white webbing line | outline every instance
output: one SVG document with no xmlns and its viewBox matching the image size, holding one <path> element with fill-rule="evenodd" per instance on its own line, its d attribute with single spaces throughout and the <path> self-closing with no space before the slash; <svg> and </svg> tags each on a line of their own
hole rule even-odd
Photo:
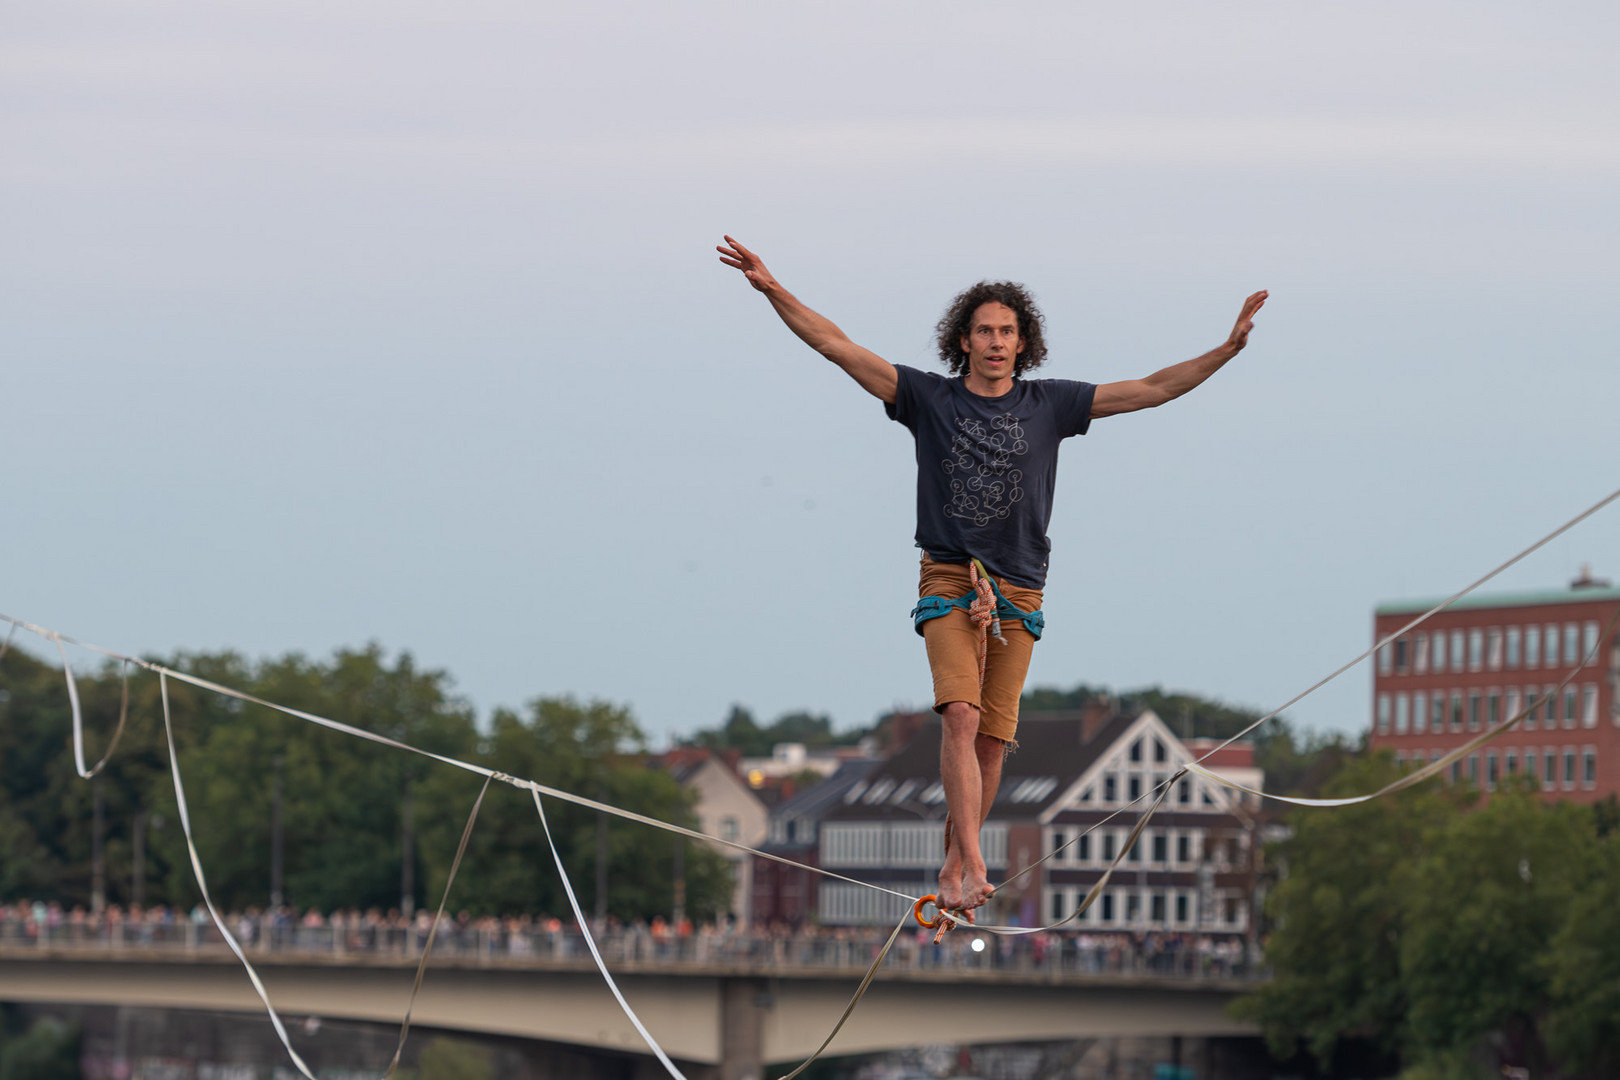
<svg viewBox="0 0 1620 1080">
<path fill-rule="evenodd" d="M 1526 704 L 1515 716 L 1475 737 L 1424 766 L 1402 776 L 1374 792 L 1356 796 L 1333 798 L 1314 798 L 1277 795 L 1233 781 L 1201 765 L 1199 759 L 1185 763 L 1163 783 L 1122 806 L 1040 860 L 1030 864 L 1007 881 L 1024 874 L 1129 809 L 1134 803 L 1158 793 L 1153 805 L 1139 815 L 1135 826 L 1105 871 L 1072 913 L 1054 923 L 1030 928 L 995 925 L 976 926 L 972 928 L 1003 936 L 1014 936 L 1050 931 L 1078 919 L 1093 903 L 1179 779 L 1190 771 L 1221 785 L 1264 798 L 1304 807 L 1329 808 L 1361 804 L 1418 784 L 1438 775 L 1452 764 L 1514 728 L 1546 702 L 1555 699 L 1600 652 L 1604 640 L 1620 622 L 1619 609 L 1599 635 L 1595 644 L 1563 680 Z M 940 912 L 958 925 L 968 925 L 946 912 Z"/>
<path fill-rule="evenodd" d="M 318 1080 L 294 1048 L 258 974 L 220 916 L 211 899 L 192 836 L 187 805 L 174 746 L 167 683 L 168 677 L 232 698 L 271 709 L 346 734 L 416 754 L 484 776 L 486 780 L 465 826 L 439 908 L 441 917 L 489 782 L 498 781 L 531 791 L 568 898 L 597 967 L 626 1015 L 675 1080 L 686 1080 L 650 1034 L 624 998 L 604 964 L 555 847 L 539 800 L 540 794 L 699 840 L 704 840 L 915 902 L 915 897 L 620 808 L 429 751 L 331 719 L 263 699 L 205 679 L 97 646 L 0 613 L 12 632 L 19 626 L 56 643 L 62 656 L 75 723 L 73 727 L 76 762 L 83 777 L 82 727 L 75 682 L 62 647 L 64 642 L 105 655 L 125 665 L 124 698 L 127 713 L 127 665 L 133 665 L 158 674 L 176 796 L 193 870 L 207 910 L 230 948 L 244 966 L 282 1044 L 306 1080 Z M 817 1051 L 783 1080 L 791 1080 L 820 1057 L 852 1013 L 911 916 L 909 909 L 873 962 L 837 1024 Z M 421 957 L 393 1059 L 383 1077 L 388 1080 L 399 1064 L 438 923 L 437 916 Z M 92 776 L 106 764 L 106 756 L 88 775 Z"/>
<path fill-rule="evenodd" d="M 62 638 L 57 634 L 55 640 L 64 670 L 69 698 L 73 732 L 73 747 L 76 770 L 81 779 L 92 779 L 104 769 L 117 747 L 125 728 L 128 712 L 128 659 L 120 659 L 122 683 L 120 716 L 115 730 L 103 755 L 93 767 L 86 769 L 85 762 L 82 711 L 74 675 L 63 646 Z M 4 650 L 0 650 L 0 657 L 4 656 Z M 13 622 L 12 631 L 17 627 Z"/>
<path fill-rule="evenodd" d="M 446 910 L 451 887 L 458 872 L 483 801 L 493 778 L 486 777 L 470 812 L 453 859 L 442 896 L 423 948 L 393 1057 L 383 1075 L 382 1080 L 390 1080 L 398 1069 L 409 1032 L 416 999 L 419 994 L 430 954 Z"/>
<path fill-rule="evenodd" d="M 272 709 L 328 728 L 417 754 L 520 787 L 532 791 L 544 825 L 544 813 L 537 798 L 543 793 L 571 803 L 698 839 L 708 840 L 781 863 L 801 867 L 823 875 L 909 900 L 917 899 L 898 892 L 763 852 L 745 845 L 721 839 L 533 782 L 509 776 L 477 765 L 434 753 L 340 722 L 268 701 L 216 683 L 69 638 L 56 632 L 0 614 L 0 618 L 12 623 L 13 630 L 19 625 L 56 642 L 64 663 L 73 713 L 76 762 L 81 776 L 93 776 L 94 772 L 87 773 L 83 766 L 82 729 L 76 687 L 62 647 L 65 641 L 159 673 L 165 712 L 165 722 L 177 795 L 181 797 L 183 824 L 194 870 L 208 910 L 233 950 L 246 967 L 260 997 L 264 1003 L 287 1050 L 306 1077 L 316 1080 L 293 1049 L 256 973 L 219 917 L 208 895 L 185 811 L 177 763 L 174 756 L 172 731 L 169 721 L 166 677 L 172 677 L 224 695 Z M 1620 497 L 1618 489 L 1453 595 L 1379 641 L 1353 659 L 1195 760 L 1188 763 L 1155 788 L 1108 815 L 1065 844 L 1047 853 L 1004 881 L 1003 886 L 1047 861 L 1146 797 L 1157 795 L 1152 805 L 1141 814 L 1125 843 L 1100 879 L 1093 885 L 1080 905 L 1066 918 L 1048 926 L 1028 928 L 990 925 L 974 927 L 982 931 L 1005 936 L 1043 932 L 1068 923 L 1089 908 L 1142 833 L 1150 819 L 1163 803 L 1174 783 L 1188 771 L 1194 771 L 1216 782 L 1261 796 L 1310 806 L 1334 806 L 1366 801 L 1428 778 L 1448 764 L 1513 727 L 1532 710 L 1527 708 L 1512 720 L 1481 736 L 1441 759 L 1371 794 L 1346 800 L 1325 800 L 1307 801 L 1277 796 L 1239 785 L 1201 767 L 1202 762 L 1330 682 L 1391 641 L 1426 621 L 1577 524 Z M 863 994 L 907 920 L 904 915 L 874 962 L 833 1032 L 812 1057 L 781 1080 L 790 1080 L 817 1058 L 837 1033 Z M 685 1080 L 648 1034 L 613 983 L 587 930 L 587 941 L 599 968 L 608 981 L 621 1006 L 676 1080 Z M 587 927 L 553 843 L 552 850 L 572 905 L 582 928 Z M 963 921 L 945 912 L 941 912 L 955 924 L 961 925 Z M 1573 671 L 1557 688 L 1561 689 L 1575 676 Z M 1615 620 L 1611 620 L 1611 628 L 1620 617 L 1618 612 Z M 419 967 L 417 985 L 419 989 L 421 972 Z M 97 772 L 105 764 L 106 758 L 97 767 Z M 545 829 L 550 844 L 549 827 Z"/>
<path fill-rule="evenodd" d="M 1482 576 L 1401 627 L 1391 632 L 1336 670 L 1197 758 L 1196 762 L 1201 763 L 1251 732 L 1355 666 L 1378 650 L 1452 605 L 1484 584 L 1613 502 L 1620 498 L 1620 489 L 1616 489 Z"/>
<path fill-rule="evenodd" d="M 538 791 L 533 791 L 532 796 L 550 850 L 565 891 L 566 896 L 594 962 L 622 1010 L 664 1067 L 675 1080 L 686 1080 L 684 1074 L 679 1070 L 650 1033 L 625 998 L 602 958 L 590 926 L 581 909 L 571 882 L 554 842 Z"/>
<path fill-rule="evenodd" d="M 177 800 L 178 810 L 190 860 L 202 899 L 213 922 L 232 951 L 245 968 L 255 991 L 266 1009 L 277 1035 L 301 1074 L 308 1080 L 317 1080 L 303 1059 L 292 1046 L 282 1021 L 271 1003 L 266 989 L 256 970 L 221 917 L 212 900 L 194 841 L 173 735 L 166 672 L 160 670 L 158 674 L 172 778 Z"/>
<path fill-rule="evenodd" d="M 875 977 L 901 933 L 912 920 L 912 912 L 903 913 L 898 923 L 876 955 L 836 1024 L 812 1055 L 794 1069 L 776 1080 L 794 1080 L 822 1055 L 843 1027 Z"/>
<path fill-rule="evenodd" d="M 462 760 L 415 747 L 407 743 L 313 713 L 290 707 L 181 671 L 102 647 L 0 612 L 0 619 L 57 643 L 59 650 L 64 642 L 221 695 L 267 708 L 329 729 L 403 751 L 409 752 L 522 789 L 535 791 L 586 808 L 698 840 L 705 841 L 848 883 L 863 886 L 913 903 L 917 897 L 833 872 L 716 836 L 651 817 Z M 82 724 L 75 722 L 76 754 L 82 759 Z M 77 695 L 68 669 L 70 701 L 78 721 Z"/>
<path fill-rule="evenodd" d="M 1620 497 L 1618 488 L 1435 606 L 1379 640 L 1368 649 L 1218 745 L 1182 767 L 1156 787 L 1130 801 L 1002 881 L 1001 888 L 1053 858 L 1140 802 L 1156 794 L 1160 796 L 1138 821 L 1130 837 L 1097 883 L 1074 912 L 1058 922 L 1034 928 L 991 925 L 975 926 L 981 931 L 1008 936 L 1035 933 L 1060 927 L 1076 919 L 1094 900 L 1100 887 L 1117 868 L 1151 816 L 1163 802 L 1164 794 L 1189 770 L 1222 784 L 1267 798 L 1308 806 L 1337 806 L 1366 801 L 1419 782 L 1436 774 L 1445 766 L 1501 734 L 1531 712 L 1528 708 L 1519 716 L 1431 764 L 1374 793 L 1345 800 L 1307 800 L 1273 795 L 1232 782 L 1203 767 L 1201 763 L 1348 671 L 1382 647 L 1431 618 Z M 966 923 L 946 912 L 940 912 L 959 926 Z M 1561 689 L 1573 678 L 1574 672 L 1557 689 Z"/>
<path fill-rule="evenodd" d="M 1187 763 L 1185 769 L 1225 785 L 1257 796 L 1304 807 L 1338 807 L 1363 803 L 1417 784 L 1438 775 L 1447 767 L 1514 728 L 1546 702 L 1554 700 L 1600 652 L 1604 641 L 1620 622 L 1620 609 L 1616 610 L 1591 648 L 1561 681 L 1530 701 L 1515 715 L 1497 726 L 1490 728 L 1424 766 L 1404 775 L 1372 793 L 1342 798 L 1312 798 L 1277 795 L 1244 785 L 1216 774 L 1196 762 Z"/>
<path fill-rule="evenodd" d="M 977 930 L 1000 936 L 1013 937 L 1045 932 L 1061 927 L 1075 920 L 1091 906 L 1141 835 L 1150 820 L 1163 803 L 1175 781 L 1188 770 L 1185 765 L 1163 784 L 1148 790 L 1095 823 L 1067 843 L 1006 879 L 998 889 L 1022 876 L 1087 835 L 1124 813 L 1137 803 L 1157 795 L 1152 804 L 1139 815 L 1136 823 L 1113 859 L 1073 912 L 1054 923 L 1031 927 L 1021 927 L 1003 924 L 978 924 L 936 907 L 939 915 L 949 920 L 957 927 Z"/>
</svg>

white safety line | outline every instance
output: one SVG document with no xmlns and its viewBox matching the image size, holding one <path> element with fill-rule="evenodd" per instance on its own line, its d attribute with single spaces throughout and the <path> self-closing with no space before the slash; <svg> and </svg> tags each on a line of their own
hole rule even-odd
<svg viewBox="0 0 1620 1080">
<path fill-rule="evenodd" d="M 675 1080 L 685 1080 L 624 999 L 601 958 L 551 836 L 539 796 L 543 794 L 593 810 L 720 845 L 911 901 L 919 898 L 785 858 L 458 759 L 430 752 L 364 729 L 256 697 L 221 684 L 68 637 L 52 630 L 1 614 L 11 625 L 0 658 L 10 646 L 11 635 L 19 626 L 54 642 L 62 658 L 72 714 L 75 767 L 81 778 L 92 778 L 105 766 L 121 734 L 127 710 L 127 664 L 158 674 L 174 785 L 190 859 L 204 903 L 227 944 L 243 964 L 285 1048 L 306 1080 L 317 1080 L 293 1047 L 258 975 L 212 903 L 192 834 L 173 738 L 167 680 L 171 678 L 379 744 L 417 754 L 486 777 L 486 784 L 495 780 L 531 791 L 566 893 L 596 964 L 624 1011 Z M 1042 927 L 976 926 L 943 912 L 956 924 L 1003 936 L 1037 933 L 1067 924 L 1089 908 L 1163 802 L 1172 786 L 1189 771 L 1221 784 L 1267 798 L 1312 807 L 1342 806 L 1367 801 L 1428 779 L 1454 761 L 1517 725 L 1535 706 L 1432 763 L 1371 794 L 1343 799 L 1306 799 L 1274 795 L 1230 781 L 1201 765 L 1205 760 L 1329 683 L 1394 639 L 1427 621 L 1539 548 L 1620 497 L 1618 489 L 1461 590 L 1382 639 L 1350 661 L 1174 773 L 1169 779 L 1101 819 L 1082 833 L 1004 880 L 1002 887 L 1050 859 L 1140 801 L 1157 796 L 1140 815 L 1125 844 L 1071 916 Z M 97 652 L 126 664 L 124 702 L 119 727 L 106 754 L 92 770 L 84 765 L 82 711 L 64 642 Z M 780 1080 L 792 1080 L 824 1051 L 861 998 L 910 916 L 902 917 L 831 1034 L 811 1058 Z M 484 794 L 481 790 L 455 858 L 457 868 Z M 409 1024 L 409 1010 L 390 1072 L 397 1066 Z M 412 995 L 412 1008 L 427 960 L 425 949 Z M 1574 678 L 1574 671 L 1542 700 Z M 1618 611 L 1608 630 L 1620 620 Z"/>
<path fill-rule="evenodd" d="M 1620 489 L 1616 489 L 1463 588 L 1375 643 L 1369 648 L 1185 766 L 1183 771 L 1201 763 L 1348 671 L 1386 645 L 1443 611 L 1543 546 L 1620 498 Z M 1004 879 L 1002 887 L 1062 853 L 1105 824 L 1161 791 L 1168 791 L 1183 773 L 1177 772 L 1157 787 L 1144 792 L 1072 838 Z M 1059 922 L 1036 928 L 978 926 L 982 930 L 1001 934 L 1032 933 L 1061 926 L 1071 921 L 1086 909 L 1092 898 L 1089 894 L 1087 900 L 1073 913 Z M 1210 776 L 1229 787 L 1240 787 L 1200 768 L 1201 774 Z M 1110 875 L 1124 857 L 1123 849 L 1107 870 Z M 1247 791 L 1280 801 L 1295 801 L 1243 788 Z M 1342 805 L 1332 802 L 1299 805 Z M 1408 779 L 1403 787 L 1420 781 Z"/>
<path fill-rule="evenodd" d="M 1251 732 L 1366 659 L 1377 651 L 1457 602 L 1540 548 L 1620 498 L 1620 489 L 1616 489 L 1471 583 L 1399 628 L 1391 632 L 1351 660 L 1199 757 L 1197 761 L 1201 763 Z"/>
<path fill-rule="evenodd" d="M 442 897 L 428 934 L 417 968 L 411 993 L 393 1056 L 383 1075 L 382 1080 L 390 1080 L 398 1069 L 409 1032 L 415 1003 L 420 991 L 425 972 L 438 929 L 444 917 L 452 885 L 458 872 L 482 803 L 488 791 L 492 778 L 486 777 L 470 812 L 453 859 Z"/>
<path fill-rule="evenodd" d="M 916 897 L 716 836 L 651 817 L 462 760 L 426 750 L 352 725 L 264 699 L 216 682 L 74 638 L 59 632 L 1 613 L 0 619 L 57 643 L 59 650 L 64 642 L 221 695 L 267 708 L 329 729 L 418 755 L 525 790 L 530 790 L 603 813 L 736 850 L 844 882 L 871 888 L 910 902 Z M 82 759 L 82 723 L 74 724 L 76 754 Z M 67 668 L 71 703 L 77 703 L 77 691 L 72 681 L 71 670 Z"/>
<path fill-rule="evenodd" d="M 607 968 L 598 948 L 588 921 L 584 916 L 569 877 L 554 842 L 538 791 L 532 791 L 533 799 L 549 847 L 569 903 L 588 949 L 598 969 L 624 1013 L 674 1080 L 686 1080 L 686 1078 L 647 1030 L 643 1023 L 624 997 L 617 983 Z"/>
<path fill-rule="evenodd" d="M 211 898 L 194 840 L 173 735 L 166 673 L 159 671 L 160 694 L 173 783 L 180 818 L 190 860 L 202 899 L 213 922 L 232 951 L 243 965 L 257 994 L 267 1011 L 275 1031 L 299 1072 L 308 1080 L 317 1080 L 302 1058 L 292 1046 L 282 1021 L 271 1003 L 266 989 L 256 970 L 219 914 Z"/>
</svg>

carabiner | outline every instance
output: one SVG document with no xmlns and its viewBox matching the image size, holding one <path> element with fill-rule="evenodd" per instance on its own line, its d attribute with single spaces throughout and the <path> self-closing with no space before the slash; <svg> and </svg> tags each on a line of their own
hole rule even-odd
<svg viewBox="0 0 1620 1080">
<path fill-rule="evenodd" d="M 941 920 L 938 913 L 937 895 L 930 894 L 922 897 L 914 903 L 913 914 L 916 921 L 925 929 L 935 929 Z M 935 904 L 936 914 L 934 921 L 927 920 L 923 917 L 922 910 L 929 903 Z"/>
</svg>

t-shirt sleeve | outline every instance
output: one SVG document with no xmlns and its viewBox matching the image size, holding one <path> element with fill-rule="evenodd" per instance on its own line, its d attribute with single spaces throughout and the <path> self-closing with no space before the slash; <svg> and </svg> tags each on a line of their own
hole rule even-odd
<svg viewBox="0 0 1620 1080">
<path fill-rule="evenodd" d="M 926 393 L 926 374 L 920 370 L 896 363 L 895 367 L 898 377 L 896 400 L 892 403 L 884 403 L 885 412 L 888 417 L 915 431 L 920 398 Z"/>
<path fill-rule="evenodd" d="M 1060 439 L 1087 433 L 1089 426 L 1097 386 L 1087 382 L 1068 380 L 1050 380 L 1051 398 Z"/>
</svg>

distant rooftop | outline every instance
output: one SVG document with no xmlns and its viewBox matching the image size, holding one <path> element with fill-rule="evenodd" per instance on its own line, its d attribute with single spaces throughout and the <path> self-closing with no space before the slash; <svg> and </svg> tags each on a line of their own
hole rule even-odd
<svg viewBox="0 0 1620 1080">
<path fill-rule="evenodd" d="M 1606 580 L 1593 577 L 1589 567 L 1583 567 L 1581 574 L 1566 589 L 1490 594 L 1472 594 L 1451 605 L 1447 610 L 1472 610 L 1505 607 L 1521 607 L 1611 601 L 1620 601 L 1620 589 Z M 1378 604 L 1375 615 L 1401 615 L 1422 613 L 1442 602 L 1444 597 L 1388 601 Z"/>
</svg>

